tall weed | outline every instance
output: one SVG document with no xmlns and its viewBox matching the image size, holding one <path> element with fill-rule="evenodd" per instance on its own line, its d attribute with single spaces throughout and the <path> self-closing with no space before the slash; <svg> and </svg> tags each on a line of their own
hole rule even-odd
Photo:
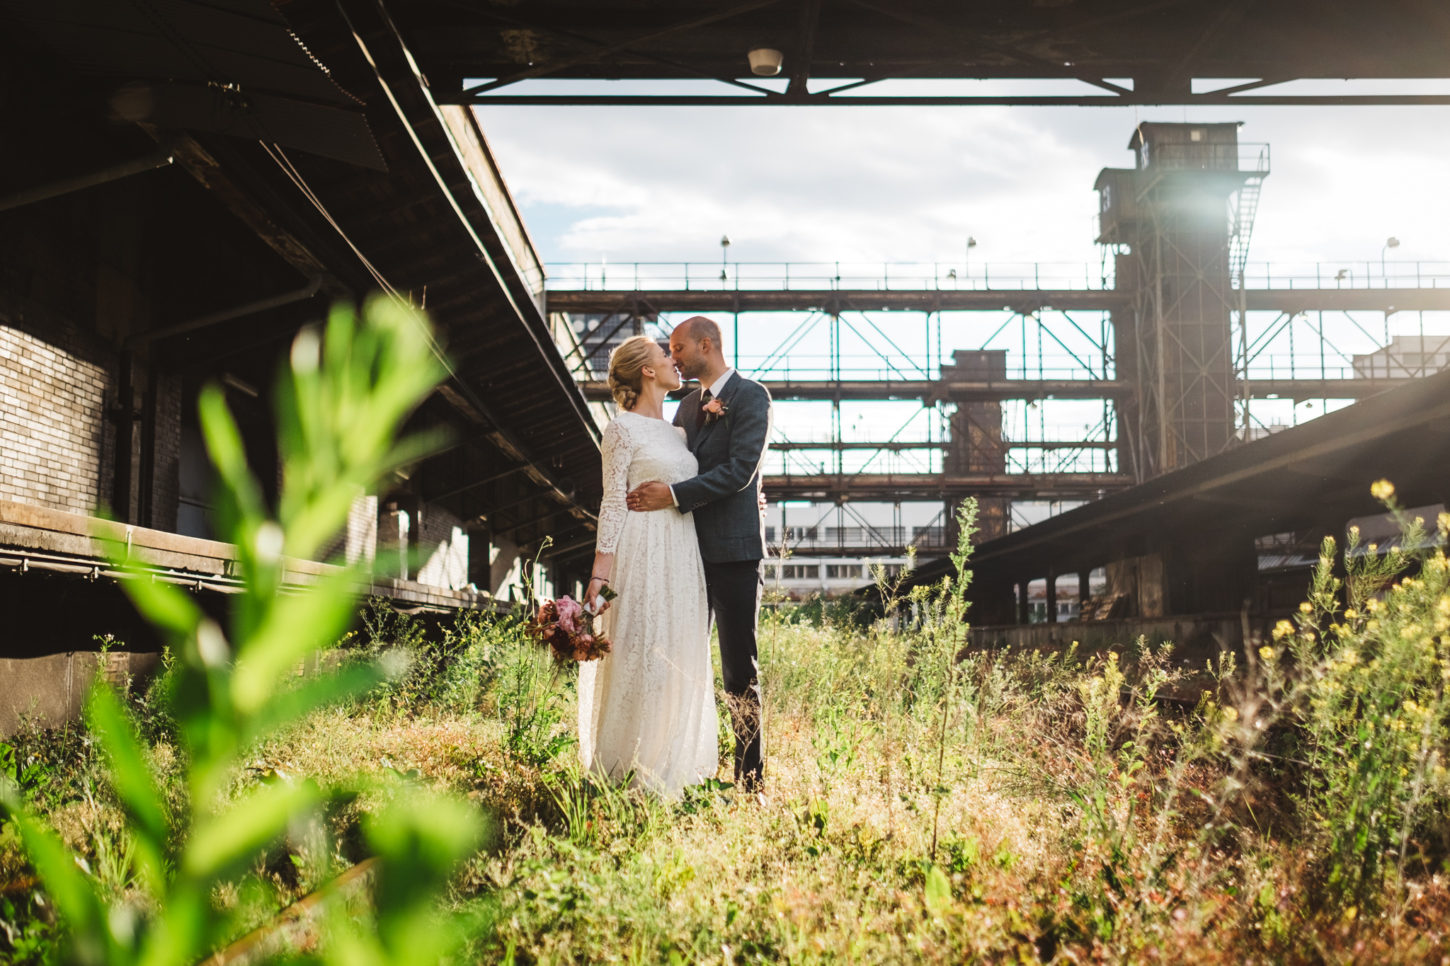
<svg viewBox="0 0 1450 966">
<path fill-rule="evenodd" d="M 326 805 L 369 790 L 365 781 L 332 788 L 279 775 L 258 784 L 237 781 L 242 761 L 255 743 L 327 703 L 364 692 L 386 674 L 381 667 L 358 665 L 297 680 L 294 670 L 328 641 L 336 640 L 350 620 L 362 574 L 341 565 L 319 577 L 306 593 L 283 593 L 289 558 L 312 559 L 341 531 L 355 497 L 433 449 L 437 440 L 420 436 L 396 439 L 403 422 L 442 376 L 424 320 L 392 301 L 370 301 L 360 327 L 349 309 L 335 308 L 324 330 L 306 328 L 293 343 L 290 367 L 278 381 L 277 405 L 283 484 L 274 516 L 247 466 L 241 435 L 217 387 L 204 389 L 199 404 L 205 439 L 218 479 L 216 504 L 219 529 L 235 544 L 243 585 L 225 630 L 180 589 L 142 576 L 122 582 L 138 609 L 169 638 L 173 661 L 164 698 L 184 759 L 180 801 L 167 797 L 134 718 L 119 695 L 103 683 L 91 689 L 86 720 L 104 761 L 108 790 L 126 817 L 125 832 L 94 852 L 103 867 L 87 868 L 27 806 L 15 781 L 0 782 L 0 799 L 67 931 L 66 961 L 85 963 L 192 964 L 233 937 L 241 923 L 215 900 L 221 891 L 266 892 L 265 884 L 248 873 L 263 852 Z M 442 876 L 477 841 L 481 822 L 474 810 L 454 800 L 393 788 L 383 815 L 367 821 L 363 836 L 381 864 L 374 928 L 339 927 L 320 954 L 332 962 L 407 962 L 435 960 L 447 947 L 451 932 L 427 921 Z"/>
<path fill-rule="evenodd" d="M 1443 547 L 1450 529 L 1450 515 L 1440 515 L 1432 546 L 1421 519 L 1409 520 L 1393 501 L 1393 488 L 1383 481 L 1375 487 L 1401 525 L 1402 535 L 1395 547 L 1362 546 L 1353 530 L 1339 558 L 1333 538 L 1324 539 L 1310 594 L 1291 622 L 1282 622 L 1258 655 L 1300 735 L 1304 765 L 1303 789 L 1298 798 L 1301 819 L 1320 844 L 1326 889 L 1332 897 L 1351 902 L 1373 902 L 1390 874 L 1402 879 L 1407 865 L 1444 861 L 1450 788 L 1445 766 L 1450 746 L 1450 572 Z"/>
</svg>

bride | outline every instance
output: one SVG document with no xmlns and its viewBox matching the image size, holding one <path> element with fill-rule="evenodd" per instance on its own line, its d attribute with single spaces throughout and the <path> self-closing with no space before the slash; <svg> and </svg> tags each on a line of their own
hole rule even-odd
<svg viewBox="0 0 1450 966">
<path fill-rule="evenodd" d="M 610 357 L 609 382 L 618 410 L 602 439 L 604 495 L 599 515 L 596 553 L 585 600 L 595 601 L 606 583 L 619 595 L 604 611 L 603 629 L 614 647 L 602 660 L 580 664 L 579 692 L 580 755 L 584 766 L 616 779 L 632 774 L 632 783 L 667 797 L 676 797 L 683 787 L 714 777 L 718 767 L 717 723 L 709 645 L 709 616 L 703 567 L 691 514 L 628 512 L 625 500 L 628 490 L 644 481 L 680 482 L 697 474 L 697 461 L 685 445 L 684 431 L 664 420 L 662 406 L 667 391 L 681 387 L 681 377 L 661 344 L 637 335 L 622 343 Z"/>
</svg>

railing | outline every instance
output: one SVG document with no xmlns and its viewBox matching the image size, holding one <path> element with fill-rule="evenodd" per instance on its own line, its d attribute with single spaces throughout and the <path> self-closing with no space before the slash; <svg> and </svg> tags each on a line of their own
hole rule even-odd
<svg viewBox="0 0 1450 966">
<path fill-rule="evenodd" d="M 922 372 L 919 361 L 904 355 L 884 361 L 880 354 L 845 354 L 835 360 L 828 354 L 794 353 L 772 359 L 764 356 L 741 354 L 736 365 L 754 378 L 795 384 L 828 383 L 839 381 L 866 381 L 886 384 L 936 380 L 940 374 L 936 365 Z M 1039 365 L 1035 355 L 1026 364 L 1017 364 L 1020 353 L 1009 356 L 1009 366 L 994 378 L 998 382 L 1005 380 L 1101 381 L 1101 373 L 1089 372 L 1083 365 L 1060 353 L 1046 360 L 1047 364 Z M 974 382 L 994 381 L 983 377 L 958 375 L 947 365 L 946 374 L 950 379 Z"/>
<path fill-rule="evenodd" d="M 1269 144 L 1261 142 L 1241 142 L 1219 143 L 1207 141 L 1169 140 L 1145 144 L 1142 150 L 1143 170 L 1222 170 L 1267 175 L 1270 169 L 1270 157 Z"/>
<path fill-rule="evenodd" d="M 948 291 L 1113 290 L 1115 282 L 1110 265 L 1057 263 L 847 262 L 734 262 L 722 263 L 668 262 L 584 263 L 547 263 L 548 289 L 562 291 L 723 291 L 818 290 L 878 291 Z M 1245 289 L 1294 289 L 1450 288 L 1450 262 L 1406 262 L 1368 259 L 1306 263 L 1249 262 L 1244 269 Z"/>
<path fill-rule="evenodd" d="M 625 291 L 676 290 L 720 291 L 725 290 L 902 290 L 1039 290 L 1043 289 L 1112 290 L 1114 282 L 1111 273 L 1104 275 L 1102 267 L 1064 263 L 873 262 L 732 262 L 712 263 L 672 262 L 636 262 L 612 264 L 604 263 L 547 263 L 548 287 L 554 290 Z"/>
<path fill-rule="evenodd" d="M 1450 287 L 1450 262 L 1401 262 L 1376 259 L 1370 260 L 1303 263 L 1249 263 L 1245 266 L 1244 285 L 1246 289 L 1262 289 L 1361 290 L 1379 288 L 1402 288 L 1413 289 Z"/>
<path fill-rule="evenodd" d="M 766 527 L 766 539 L 773 547 L 783 542 L 793 550 L 826 550 L 834 548 L 878 547 L 884 551 L 912 545 L 921 550 L 948 548 L 948 530 L 942 526 L 896 526 L 886 525 L 878 527 L 861 526 L 839 527 L 788 528 L 790 533 L 782 533 L 774 526 Z"/>
</svg>

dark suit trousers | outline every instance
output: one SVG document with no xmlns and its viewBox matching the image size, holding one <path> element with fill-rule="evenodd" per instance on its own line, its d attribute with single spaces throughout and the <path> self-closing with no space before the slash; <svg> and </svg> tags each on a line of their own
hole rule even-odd
<svg viewBox="0 0 1450 966">
<path fill-rule="evenodd" d="M 763 776 L 761 700 L 757 668 L 757 622 L 763 584 L 760 561 L 734 561 L 718 563 L 704 562 L 709 604 L 718 633 L 723 679 L 735 737 L 735 780 L 748 786 L 758 785 Z"/>
</svg>

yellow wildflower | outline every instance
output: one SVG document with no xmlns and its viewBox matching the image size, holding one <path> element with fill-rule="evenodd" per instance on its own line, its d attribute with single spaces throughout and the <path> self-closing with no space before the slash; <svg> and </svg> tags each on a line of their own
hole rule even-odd
<svg viewBox="0 0 1450 966">
<path fill-rule="evenodd" d="M 1395 489 L 1392 483 L 1385 479 L 1380 479 L 1371 485 L 1371 495 L 1377 500 L 1382 502 L 1387 501 L 1393 497 Z"/>
<path fill-rule="evenodd" d="M 1300 602 L 1299 608 L 1298 608 L 1301 613 L 1308 614 L 1312 613 L 1313 607 L 1308 601 Z"/>
<path fill-rule="evenodd" d="M 1232 722 L 1238 720 L 1238 713 L 1235 707 L 1229 706 L 1223 707 L 1223 714 L 1225 719 Z"/>
<path fill-rule="evenodd" d="M 1266 645 L 1259 648 L 1259 656 L 1265 661 L 1272 661 L 1275 656 L 1275 652 L 1273 648 Z"/>
<path fill-rule="evenodd" d="M 1353 608 L 1348 608 L 1344 613 L 1345 619 L 1352 620 L 1358 616 L 1357 611 Z"/>
<path fill-rule="evenodd" d="M 1273 630 L 1272 635 L 1276 641 L 1293 633 L 1293 625 L 1287 620 L 1280 620 L 1276 624 Z M 1450 598 L 1445 602 L 1450 605 Z"/>
</svg>

